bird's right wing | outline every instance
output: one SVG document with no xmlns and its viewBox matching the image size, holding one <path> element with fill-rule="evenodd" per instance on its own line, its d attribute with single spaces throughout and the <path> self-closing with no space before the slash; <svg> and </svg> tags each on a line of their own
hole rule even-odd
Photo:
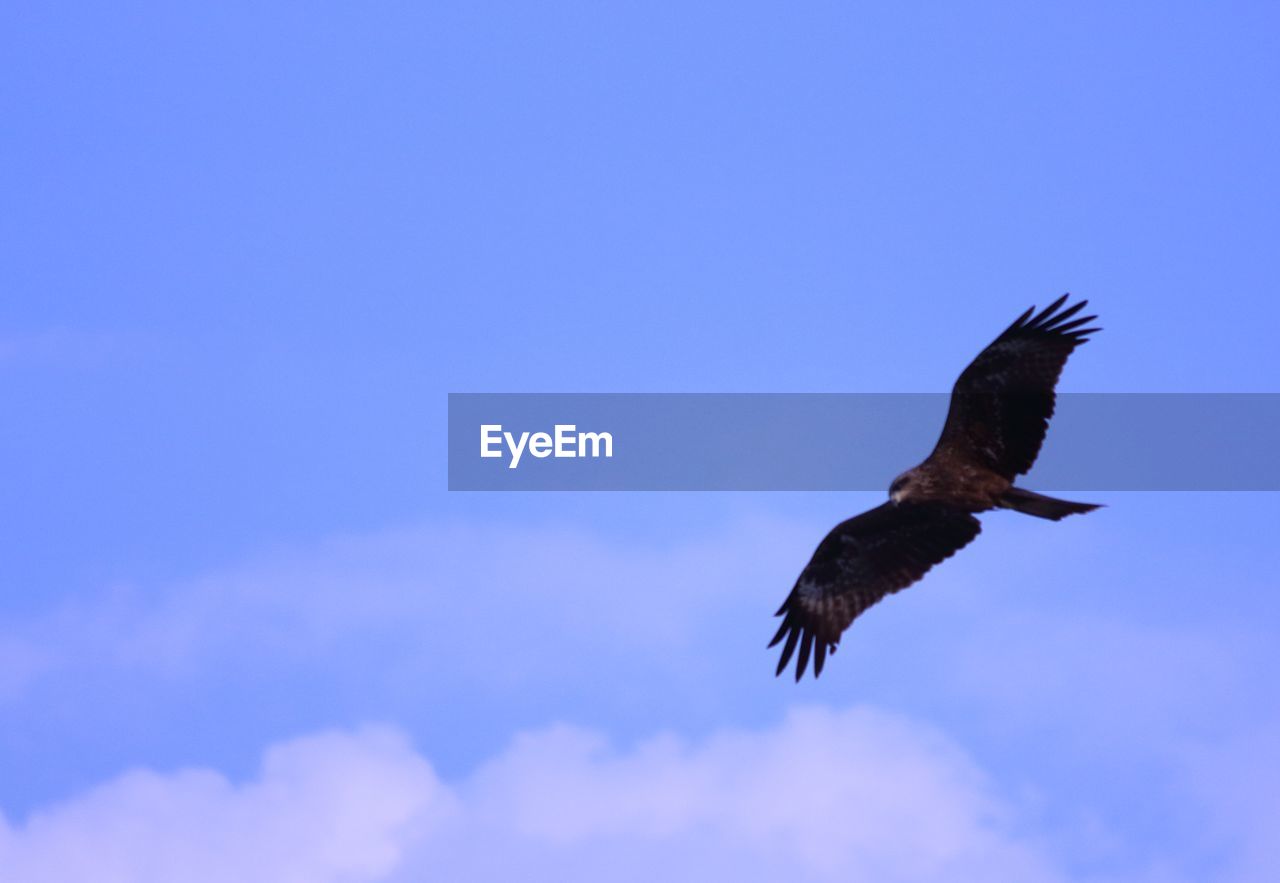
<svg viewBox="0 0 1280 883">
<path fill-rule="evenodd" d="M 834 651 L 842 633 L 858 615 L 887 595 L 915 583 L 932 567 L 968 544 L 981 531 L 979 521 L 969 513 L 936 504 L 887 503 L 837 525 L 822 541 L 777 614 L 784 618 L 769 647 L 786 639 L 776 673 L 782 674 L 798 645 L 799 651 L 795 680 L 800 681 L 812 653 L 815 677 L 821 673 L 828 649 Z"/>
</svg>

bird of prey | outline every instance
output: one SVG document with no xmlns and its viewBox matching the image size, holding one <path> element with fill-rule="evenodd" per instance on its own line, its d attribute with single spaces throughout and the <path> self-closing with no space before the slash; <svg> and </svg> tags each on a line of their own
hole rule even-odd
<svg viewBox="0 0 1280 883">
<path fill-rule="evenodd" d="M 780 675 L 798 648 L 795 678 L 800 681 L 812 656 L 815 678 L 822 672 L 827 653 L 835 651 L 842 633 L 854 619 L 885 596 L 914 584 L 931 568 L 971 542 L 982 529 L 974 514 L 1002 507 L 1057 522 L 1068 515 L 1093 511 L 1098 505 L 1064 501 L 1013 486 L 1016 477 L 1029 471 L 1041 448 L 1055 404 L 1054 387 L 1070 354 L 1100 328 L 1086 327 L 1096 316 L 1075 317 L 1088 303 L 1084 300 L 1064 309 L 1066 294 L 1037 314 L 1033 306 L 984 349 L 961 374 L 953 387 L 948 414 L 939 441 L 927 459 L 893 479 L 888 502 L 838 525 L 822 540 L 776 615 L 784 618 L 769 647 L 785 640 L 777 670 Z"/>
</svg>

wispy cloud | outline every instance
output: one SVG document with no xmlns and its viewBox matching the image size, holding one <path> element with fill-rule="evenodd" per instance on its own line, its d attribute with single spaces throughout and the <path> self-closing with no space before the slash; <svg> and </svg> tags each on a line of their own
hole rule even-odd
<svg viewBox="0 0 1280 883">
<path fill-rule="evenodd" d="M 1185 749 L 1189 803 L 1198 809 L 1205 822 L 1205 839 L 1222 861 L 1221 878 L 1246 883 L 1268 883 L 1280 876 L 1280 839 L 1275 835 L 1280 815 L 1280 723 L 1273 719 L 1242 729 L 1226 739 Z"/>
<path fill-rule="evenodd" d="M 625 657 L 643 648 L 648 664 L 683 666 L 703 627 L 730 604 L 755 615 L 761 643 L 770 623 L 757 615 L 771 606 L 812 540 L 804 526 L 758 517 L 737 522 L 714 534 L 671 548 L 608 541 L 583 530 L 434 524 L 331 540 L 317 547 L 286 553 L 153 592 L 118 587 L 93 598 L 79 598 L 54 610 L 4 623 L 0 654 L 25 661 L 0 682 L 0 695 L 17 696 L 40 679 L 83 668 L 110 668 L 175 678 L 213 664 L 224 654 L 266 656 L 279 666 L 364 642 L 404 655 L 399 661 L 411 668 L 447 657 L 454 677 L 498 684 L 571 673 L 583 657 Z M 493 648 L 521 646 L 522 665 L 512 667 L 509 655 Z"/>
<path fill-rule="evenodd" d="M 55 609 L 11 615 L 0 626 L 0 699 L 21 697 L 42 682 L 86 670 L 179 680 L 220 666 L 228 656 L 276 668 L 313 666 L 337 653 L 356 665 L 369 650 L 407 676 L 439 673 L 439 660 L 447 660 L 451 681 L 508 689 L 557 679 L 582 680 L 591 667 L 642 668 L 649 683 L 683 681 L 752 663 L 767 678 L 771 659 L 762 648 L 772 631 L 771 614 L 825 525 L 757 515 L 734 520 L 675 543 L 638 542 L 571 527 L 435 522 L 330 539 L 313 546 L 282 551 L 170 586 L 113 588 L 93 596 L 78 596 Z M 900 627 L 927 638 L 931 670 L 925 674 L 1006 713 L 1043 714 L 1086 689 L 1101 718 L 1141 712 L 1148 721 L 1262 685 L 1244 678 L 1266 652 L 1239 623 L 1153 623 L 1062 599 L 1075 596 L 1074 575 L 1043 567 L 1044 559 L 1071 552 L 1080 535 L 1014 523 L 998 526 L 1022 542 L 984 542 L 859 621 L 823 684 L 850 684 L 840 670 L 892 654 L 894 665 L 915 664 L 922 654 L 897 647 Z M 1107 565 L 1084 559 L 1073 572 Z"/>
</svg>

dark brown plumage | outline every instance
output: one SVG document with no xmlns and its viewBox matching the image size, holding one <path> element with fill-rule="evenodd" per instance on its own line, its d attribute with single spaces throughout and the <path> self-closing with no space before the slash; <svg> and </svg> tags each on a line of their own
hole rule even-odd
<svg viewBox="0 0 1280 883">
<path fill-rule="evenodd" d="M 1037 314 L 1030 308 L 976 357 L 956 381 L 941 437 L 927 460 L 893 480 L 889 502 L 838 525 L 824 538 L 777 614 L 784 618 L 769 647 L 785 640 L 776 673 L 781 674 L 798 648 L 795 680 L 801 679 L 812 656 L 815 677 L 821 673 L 828 652 L 834 652 L 842 633 L 857 616 L 881 599 L 918 581 L 929 569 L 968 544 L 981 531 L 975 513 L 1003 507 L 1052 520 L 1097 509 L 1097 505 L 1059 500 L 1012 486 L 1016 477 L 1030 470 L 1042 446 L 1055 403 L 1054 388 L 1070 353 L 1099 328 L 1085 327 L 1097 316 L 1075 317 L 1088 301 L 1063 309 L 1066 294 Z"/>
</svg>

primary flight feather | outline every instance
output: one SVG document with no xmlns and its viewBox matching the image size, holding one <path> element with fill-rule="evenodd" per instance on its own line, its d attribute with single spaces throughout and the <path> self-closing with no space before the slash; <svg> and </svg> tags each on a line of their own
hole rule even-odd
<svg viewBox="0 0 1280 883">
<path fill-rule="evenodd" d="M 837 525 L 822 541 L 776 615 L 784 618 L 769 647 L 785 640 L 776 673 L 781 674 L 798 649 L 795 676 L 799 682 L 812 658 L 816 678 L 852 620 L 887 595 L 912 585 L 930 569 L 972 541 L 982 529 L 974 513 L 1005 508 L 1056 521 L 1068 515 L 1093 511 L 1098 505 L 1059 500 L 1015 487 L 1014 479 L 1030 470 L 1041 448 L 1055 404 L 1054 388 L 1070 353 L 1100 328 L 1087 327 L 1097 316 L 1075 317 L 1088 303 L 1084 300 L 1064 309 L 1066 294 L 1038 313 L 1031 307 L 976 357 L 955 382 L 941 437 L 927 460 L 892 481 L 889 502 Z"/>
</svg>

